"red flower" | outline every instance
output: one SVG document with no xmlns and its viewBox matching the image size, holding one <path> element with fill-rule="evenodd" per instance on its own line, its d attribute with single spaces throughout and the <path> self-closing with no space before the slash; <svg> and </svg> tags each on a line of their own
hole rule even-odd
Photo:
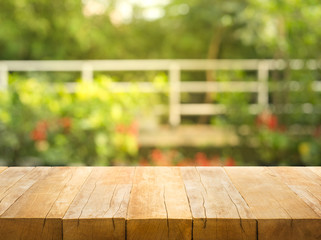
<svg viewBox="0 0 321 240">
<path fill-rule="evenodd" d="M 127 130 L 128 134 L 135 136 L 138 136 L 139 129 L 138 124 L 136 121 L 133 121 L 130 126 L 129 126 Z"/>
<path fill-rule="evenodd" d="M 197 153 L 196 153 L 195 157 L 195 161 L 197 166 L 210 166 L 211 164 L 205 153 L 199 152 Z"/>
<path fill-rule="evenodd" d="M 143 158 L 139 160 L 139 166 L 150 166 L 149 162 L 145 159 Z"/>
<path fill-rule="evenodd" d="M 71 126 L 71 119 L 67 117 L 63 117 L 65 118 L 61 118 L 60 121 L 61 121 L 61 125 L 65 128 L 70 128 Z"/>
<path fill-rule="evenodd" d="M 32 140 L 37 141 L 41 141 L 46 139 L 47 137 L 48 122 L 44 120 L 37 122 L 36 125 L 35 129 L 31 132 L 30 137 Z"/>
<path fill-rule="evenodd" d="M 72 123 L 72 122 L 71 118 L 67 117 L 62 117 L 64 118 L 59 119 L 59 122 L 60 124 L 63 128 L 65 132 L 68 132 L 70 130 Z"/>
<path fill-rule="evenodd" d="M 230 157 L 228 157 L 225 162 L 225 166 L 236 166 L 236 163 L 234 159 Z"/>
<path fill-rule="evenodd" d="M 137 137 L 138 135 L 139 130 L 138 125 L 139 124 L 135 121 L 133 121 L 129 126 L 123 125 L 125 124 L 120 124 L 116 126 L 116 132 L 123 134 L 127 134 Z"/>
<path fill-rule="evenodd" d="M 150 154 L 152 161 L 158 161 L 162 159 L 163 158 L 163 154 L 159 149 L 155 149 L 151 152 L 151 156 Z"/>
<path fill-rule="evenodd" d="M 189 159 L 185 159 L 183 160 L 179 162 L 178 162 L 177 166 L 192 166 L 193 165 L 191 160 Z"/>
<path fill-rule="evenodd" d="M 47 121 L 45 120 L 44 120 L 37 122 L 36 127 L 36 129 L 37 129 L 41 130 L 46 131 L 49 125 Z"/>
<path fill-rule="evenodd" d="M 196 165 L 199 166 L 211 166 L 211 164 L 209 160 L 207 159 L 196 159 Z"/>
<path fill-rule="evenodd" d="M 126 126 L 122 124 L 120 124 L 116 126 L 116 132 L 124 134 L 125 132 L 126 134 Z"/>
<path fill-rule="evenodd" d="M 213 156 L 210 160 L 211 164 L 211 166 L 222 166 L 222 163 L 220 157 L 217 155 Z"/>
<path fill-rule="evenodd" d="M 37 128 L 33 130 L 30 135 L 31 139 L 35 141 L 40 141 L 45 140 L 47 136 L 46 131 L 39 129 L 37 129 Z"/>
<path fill-rule="evenodd" d="M 151 154 L 150 156 L 153 164 L 157 166 L 168 166 L 172 165 L 169 159 L 158 149 L 154 149 Z"/>
<path fill-rule="evenodd" d="M 269 112 L 265 111 L 266 112 L 262 112 L 259 116 L 258 114 L 256 121 L 257 126 L 262 126 L 266 127 L 271 130 L 277 130 L 278 128 L 278 120 L 277 116 Z"/>
</svg>

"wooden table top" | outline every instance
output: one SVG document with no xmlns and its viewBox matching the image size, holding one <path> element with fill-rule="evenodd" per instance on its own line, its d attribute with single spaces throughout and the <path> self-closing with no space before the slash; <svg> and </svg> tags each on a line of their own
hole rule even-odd
<svg viewBox="0 0 321 240">
<path fill-rule="evenodd" d="M 58 239 L 76 240 L 99 239 L 154 239 L 201 239 L 234 240 L 247 239 L 254 240 L 321 239 L 321 167 L 161 167 L 0 167 L 0 239 Z"/>
</svg>

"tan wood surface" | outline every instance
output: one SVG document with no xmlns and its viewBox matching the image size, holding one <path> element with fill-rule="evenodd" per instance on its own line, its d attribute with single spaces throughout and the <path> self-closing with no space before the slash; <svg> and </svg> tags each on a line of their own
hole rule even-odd
<svg viewBox="0 0 321 240">
<path fill-rule="evenodd" d="M 10 168 L 2 172 L 2 174 L 0 174 L 0 197 L 1 199 L 6 195 L 7 191 L 25 175 L 34 169 L 33 167 L 28 168 L 22 167 L 12 167 L 14 168 Z"/>
<path fill-rule="evenodd" d="M 247 204 L 228 178 L 223 168 L 191 167 L 181 169 L 183 178 L 193 217 L 193 239 L 198 240 L 213 239 L 217 240 L 224 239 L 228 240 L 251 239 L 256 240 L 256 221 Z"/>
<path fill-rule="evenodd" d="M 7 190 L 4 192 L 0 195 L 0 216 L 2 216 L 8 208 L 24 194 L 33 184 L 47 175 L 50 169 L 49 167 L 38 167 L 36 168 L 25 168 L 25 170 L 29 170 L 22 177 L 8 188 L 4 188 Z M 7 176 L 9 172 L 13 171 L 13 174 L 17 173 L 18 168 L 9 168 L 7 172 L 0 175 L 0 183 L 2 178 L 7 177 Z M 23 169 L 21 168 L 20 168 L 19 172 Z M 11 178 L 9 178 L 5 180 L 7 181 Z"/>
<path fill-rule="evenodd" d="M 77 240 L 94 239 L 143 239 L 178 239 L 263 240 L 310 240 L 321 239 L 321 167 L 185 167 L 181 168 L 173 167 L 8 167 L 0 167 L 0 240 L 31 239 Z"/>
<path fill-rule="evenodd" d="M 308 169 L 312 171 L 316 174 L 321 177 L 321 167 L 307 167 Z"/>
<path fill-rule="evenodd" d="M 39 174 L 39 180 L 30 187 L 24 194 L 17 198 L 13 204 L 0 216 L 0 235 L 5 239 L 62 239 L 62 218 L 72 201 L 78 191 L 77 188 L 83 184 L 84 180 L 91 170 L 90 168 L 70 168 L 59 167 L 55 168 L 51 168 L 44 178 Z M 25 185 L 25 182 L 21 180 L 21 185 Z"/>
<path fill-rule="evenodd" d="M 135 168 L 125 167 L 120 167 L 100 168 L 98 167 L 93 169 L 91 174 L 74 200 L 63 219 L 64 239 L 70 240 L 109 239 L 125 239 L 125 223 L 130 192 L 132 187 Z"/>
<path fill-rule="evenodd" d="M 7 169 L 7 167 L 0 167 L 0 173 Z"/>
<path fill-rule="evenodd" d="M 283 179 L 272 173 L 269 169 L 262 167 L 227 167 L 225 169 L 233 183 L 249 206 L 252 212 L 256 216 L 258 223 L 258 239 L 263 240 L 273 239 L 282 240 L 320 239 L 321 235 L 321 218 L 295 193 L 283 182 Z"/>
<path fill-rule="evenodd" d="M 321 177 L 309 169 L 308 168 L 296 167 L 288 168 L 290 167 L 277 167 L 273 168 L 269 168 L 270 171 L 277 174 L 284 180 L 284 183 L 288 185 L 290 189 L 294 192 L 321 217 Z"/>
<path fill-rule="evenodd" d="M 192 222 L 190 210 L 179 168 L 175 168 L 163 167 L 159 168 L 147 167 L 136 168 L 136 171 L 128 210 L 127 237 L 129 240 L 138 239 L 142 240 L 149 239 L 191 239 L 192 229 Z"/>
</svg>

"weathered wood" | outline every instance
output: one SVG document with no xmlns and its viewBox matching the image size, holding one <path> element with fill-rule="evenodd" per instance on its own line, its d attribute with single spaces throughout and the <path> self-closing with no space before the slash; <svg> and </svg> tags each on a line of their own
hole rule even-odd
<svg viewBox="0 0 321 240">
<path fill-rule="evenodd" d="M 0 167 L 0 173 L 7 169 L 7 167 Z"/>
<path fill-rule="evenodd" d="M 119 167 L 99 168 L 93 168 L 93 171 L 74 200 L 63 219 L 63 238 L 69 240 L 85 240 L 90 239 L 94 240 L 99 239 L 125 239 L 125 223 L 128 204 L 135 168 L 125 167 Z"/>
<path fill-rule="evenodd" d="M 12 185 L 3 193 L 0 196 L 0 216 L 18 199 L 36 182 L 41 179 L 48 174 L 48 173 L 50 169 L 49 167 L 38 167 L 36 168 L 27 168 L 28 172 L 22 177 Z M 15 171 L 19 169 L 15 168 L 10 168 L 9 167 L 8 172 L 12 170 Z"/>
<path fill-rule="evenodd" d="M 33 167 L 25 168 L 27 167 L 12 167 L 14 168 L 9 168 L 2 172 L 2 174 L 0 174 L 0 199 L 2 199 L 5 195 L 8 190 L 24 176 L 29 172 L 33 170 Z"/>
<path fill-rule="evenodd" d="M 209 167 L 189 167 L 185 168 L 167 167 L 53 167 L 0 167 L 0 238 L 5 240 L 26 239 L 82 240 L 89 239 L 195 239 L 235 239 L 312 240 L 321 239 L 321 167 L 239 167 L 231 168 Z"/>
<path fill-rule="evenodd" d="M 229 145 L 235 146 L 235 145 L 239 144 L 239 139 L 235 133 L 230 128 L 216 127 L 208 125 L 202 125 L 198 124 L 193 126 L 187 125 L 181 125 L 174 128 L 170 126 L 160 126 L 152 131 L 142 131 L 138 137 L 138 141 L 141 146 L 152 147 L 168 147 L 191 146 L 198 146 L 203 145 L 210 144 L 217 147 Z"/>
<path fill-rule="evenodd" d="M 55 168 L 51 168 L 48 174 L 42 179 L 33 184 L 24 194 L 17 198 L 13 204 L 0 216 L 0 236 L 4 239 L 55 239 L 59 240 L 62 239 L 62 218 L 77 192 L 79 188 L 83 183 L 90 172 L 90 168 Z M 31 176 L 27 180 L 28 184 L 36 179 Z M 23 187 L 16 185 L 17 189 Z M 24 180 L 20 184 L 25 185 Z M 41 179 L 41 174 L 38 175 Z"/>
<path fill-rule="evenodd" d="M 228 240 L 251 239 L 256 240 L 256 221 L 245 201 L 233 185 L 223 169 L 218 167 L 187 167 L 181 169 L 182 174 L 193 217 L 193 240 L 200 240 L 213 239 L 217 240 L 224 239 Z"/>
<path fill-rule="evenodd" d="M 139 240 L 152 239 L 191 239 L 192 235 L 192 219 L 188 202 L 179 168 L 170 168 L 166 167 L 160 168 L 144 167 L 146 168 L 137 168 L 136 171 L 128 210 L 127 231 L 127 239 L 132 240 L 141 239 Z"/>
<path fill-rule="evenodd" d="M 316 213 L 283 182 L 281 178 L 264 168 L 258 167 L 233 167 L 225 169 L 232 181 L 249 206 L 252 212 L 256 216 L 258 223 L 258 239 L 263 240 L 273 239 L 276 240 L 307 240 L 320 239 L 321 233 L 321 219 Z"/>
<path fill-rule="evenodd" d="M 321 217 L 321 176 L 319 176 L 308 168 L 296 167 L 276 167 L 267 169 L 276 174 L 282 178 L 285 184 L 287 184 L 291 189 L 293 191 L 308 205 Z"/>
<path fill-rule="evenodd" d="M 306 167 L 313 172 L 321 177 L 321 167 Z"/>
</svg>

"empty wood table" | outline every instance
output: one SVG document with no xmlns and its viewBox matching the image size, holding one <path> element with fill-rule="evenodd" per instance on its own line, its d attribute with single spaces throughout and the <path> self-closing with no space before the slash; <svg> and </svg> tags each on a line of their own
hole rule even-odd
<svg viewBox="0 0 321 240">
<path fill-rule="evenodd" d="M 245 239 L 254 240 L 321 239 L 321 167 L 161 167 L 0 167 L 0 239 L 58 239 L 76 240 L 99 239 L 128 239 L 132 240 L 159 239 L 215 239 L 219 240 L 230 239 L 236 240 Z"/>
</svg>

